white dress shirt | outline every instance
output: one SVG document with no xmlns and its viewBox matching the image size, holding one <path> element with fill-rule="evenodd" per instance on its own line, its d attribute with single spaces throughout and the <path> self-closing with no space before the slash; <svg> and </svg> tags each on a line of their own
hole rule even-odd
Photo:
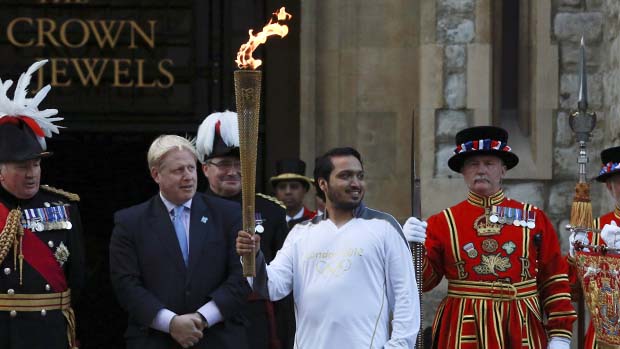
<svg viewBox="0 0 620 349">
<path fill-rule="evenodd" d="M 209 326 L 212 326 L 217 323 L 222 321 L 223 317 L 217 306 L 213 300 L 212 300 L 200 307 L 197 311 L 199 313 L 205 318 Z M 169 333 L 170 324 L 174 316 L 179 315 L 166 308 L 161 308 L 151 324 L 152 328 L 159 330 L 163 332 Z M 192 200 L 191 199 L 182 204 L 186 209 L 183 212 L 182 218 L 186 231 L 188 246 L 190 239 L 189 235 L 190 221 L 190 216 Z M 169 214 L 171 221 L 174 217 L 173 209 L 177 206 L 165 198 L 160 191 L 160 196 Z"/>
</svg>

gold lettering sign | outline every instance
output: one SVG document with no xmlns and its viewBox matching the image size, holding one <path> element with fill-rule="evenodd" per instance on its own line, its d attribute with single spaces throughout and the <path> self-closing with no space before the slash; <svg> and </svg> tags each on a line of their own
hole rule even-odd
<svg viewBox="0 0 620 349">
<path fill-rule="evenodd" d="M 35 48 L 60 48 L 49 52 L 67 52 L 66 56 L 39 57 L 39 59 L 48 59 L 51 63 L 38 72 L 38 89 L 48 82 L 54 87 L 98 87 L 105 83 L 114 88 L 152 88 L 169 89 L 175 84 L 175 78 L 172 69 L 175 65 L 173 60 L 169 58 L 153 59 L 150 51 L 147 57 L 140 57 L 141 52 L 154 50 L 157 45 L 157 35 L 158 21 L 154 19 L 141 20 L 125 19 L 93 19 L 77 17 L 59 19 L 48 17 L 22 17 L 11 18 L 6 27 L 6 37 L 10 45 L 20 49 Z M 135 53 L 130 57 L 82 56 L 84 49 L 92 47 L 107 51 L 119 49 L 130 50 Z M 90 0 L 39 0 L 39 5 L 64 5 L 89 4 Z M 72 51 L 80 49 L 76 55 L 72 57 Z"/>
<path fill-rule="evenodd" d="M 157 20 L 149 20 L 143 25 L 133 20 L 85 20 L 78 18 L 71 18 L 59 22 L 50 18 L 41 18 L 19 17 L 11 20 L 7 26 L 6 34 L 11 44 L 20 47 L 46 47 L 50 45 L 57 47 L 80 48 L 91 42 L 96 43 L 99 48 L 116 48 L 121 36 L 129 36 L 129 42 L 126 48 L 133 49 L 147 47 L 151 49 L 156 48 L 156 38 L 155 33 Z M 33 36 L 21 41 L 16 39 L 15 30 L 26 32 L 31 31 L 35 28 Z M 77 38 L 70 39 L 68 35 L 69 32 L 76 33 Z"/>
</svg>

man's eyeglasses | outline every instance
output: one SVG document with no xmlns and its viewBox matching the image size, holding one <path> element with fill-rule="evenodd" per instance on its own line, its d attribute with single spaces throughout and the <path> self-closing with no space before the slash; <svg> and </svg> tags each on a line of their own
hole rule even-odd
<svg viewBox="0 0 620 349">
<path fill-rule="evenodd" d="M 229 170 L 233 169 L 238 170 L 242 167 L 240 161 L 223 160 L 218 162 L 212 161 L 208 161 L 207 163 L 215 166 L 219 169 L 225 170 Z"/>
</svg>

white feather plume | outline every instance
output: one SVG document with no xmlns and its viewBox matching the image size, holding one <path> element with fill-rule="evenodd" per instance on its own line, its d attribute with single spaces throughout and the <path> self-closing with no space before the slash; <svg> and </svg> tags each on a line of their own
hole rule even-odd
<svg viewBox="0 0 620 349">
<path fill-rule="evenodd" d="M 46 137 L 42 137 L 36 136 L 37 141 L 38 141 L 41 146 L 43 151 L 46 151 L 47 149 L 45 138 Z"/>
<path fill-rule="evenodd" d="M 224 143 L 229 147 L 239 147 L 238 121 L 236 112 L 226 111 L 213 113 L 206 117 L 199 127 L 196 142 L 196 146 L 200 161 L 204 163 L 204 158 L 212 153 L 216 126 L 217 122 L 220 121 L 220 134 Z"/>
<path fill-rule="evenodd" d="M 12 80 L 8 80 L 6 81 L 0 85 L 0 118 L 6 115 L 3 110 L 5 109 L 2 106 L 11 104 L 12 102 L 8 97 L 8 89 L 12 86 L 13 82 Z"/>
<path fill-rule="evenodd" d="M 27 89 L 30 83 L 32 75 L 45 64 L 48 60 L 42 60 L 32 64 L 25 73 L 22 73 L 15 88 L 13 100 L 8 97 L 8 89 L 13 85 L 13 80 L 8 80 L 2 83 L 0 79 L 0 118 L 8 116 L 17 117 L 22 116 L 32 118 L 41 127 L 46 137 L 51 137 L 53 132 L 58 134 L 61 127 L 54 124 L 54 122 L 63 120 L 63 117 L 52 117 L 59 112 L 55 109 L 38 110 L 38 106 L 46 96 L 51 88 L 49 85 L 44 87 L 32 98 L 26 98 L 28 90 Z M 41 144 L 45 144 L 44 138 Z"/>
<path fill-rule="evenodd" d="M 26 102 L 27 89 L 29 85 L 31 80 L 32 74 L 36 71 L 48 61 L 46 60 L 42 60 L 32 64 L 25 73 L 22 73 L 17 83 L 15 90 L 13 102 L 20 105 L 25 104 Z"/>
</svg>

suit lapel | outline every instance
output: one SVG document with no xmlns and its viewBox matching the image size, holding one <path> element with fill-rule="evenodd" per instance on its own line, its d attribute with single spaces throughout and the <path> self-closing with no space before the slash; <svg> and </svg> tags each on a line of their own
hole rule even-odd
<svg viewBox="0 0 620 349">
<path fill-rule="evenodd" d="M 207 237 L 212 231 L 212 222 L 209 221 L 209 214 L 207 206 L 202 195 L 198 194 L 193 197 L 190 217 L 189 250 L 189 270 L 190 274 L 196 267 L 200 259 L 203 252 L 204 242 Z"/>
<path fill-rule="evenodd" d="M 152 201 L 150 217 L 151 231 L 160 239 L 165 251 L 167 251 L 172 262 L 179 270 L 185 272 L 185 265 L 175 230 L 168 212 L 159 195 L 155 196 Z"/>
</svg>

